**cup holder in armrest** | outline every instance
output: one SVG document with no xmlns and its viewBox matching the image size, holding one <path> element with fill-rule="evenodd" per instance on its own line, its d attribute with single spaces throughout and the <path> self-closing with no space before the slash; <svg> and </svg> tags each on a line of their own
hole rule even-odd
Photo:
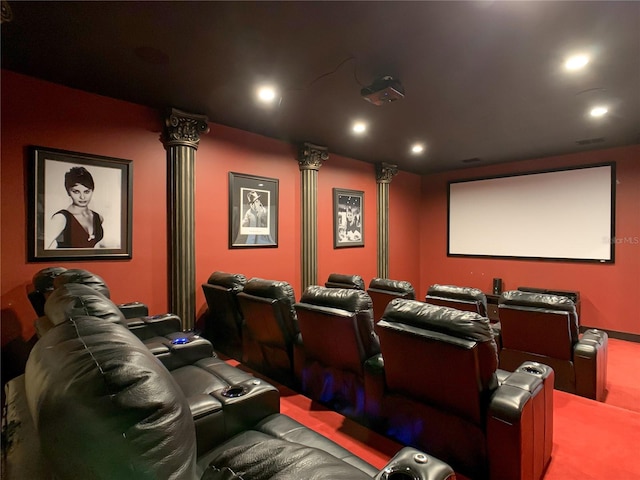
<svg viewBox="0 0 640 480">
<path fill-rule="evenodd" d="M 175 338 L 170 342 L 174 345 L 181 345 L 186 344 L 190 342 L 190 339 L 187 337 L 177 337 L 179 338 Z"/>
<path fill-rule="evenodd" d="M 449 480 L 456 477 L 453 470 L 449 465 L 436 458 L 428 456 L 424 453 L 412 447 L 403 447 L 375 477 L 375 480 Z"/>
<path fill-rule="evenodd" d="M 537 375 L 542 375 L 544 372 L 539 368 L 531 365 L 527 365 L 522 368 L 522 371 L 532 374 Z"/>
<path fill-rule="evenodd" d="M 222 390 L 221 394 L 225 397 L 230 398 L 235 398 L 240 397 L 246 394 L 247 390 L 245 386 L 239 385 L 231 385 Z"/>
</svg>

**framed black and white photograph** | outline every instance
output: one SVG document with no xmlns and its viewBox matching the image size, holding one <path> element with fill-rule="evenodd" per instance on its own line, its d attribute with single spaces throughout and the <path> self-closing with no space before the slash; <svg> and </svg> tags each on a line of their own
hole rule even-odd
<svg viewBox="0 0 640 480">
<path fill-rule="evenodd" d="M 128 160 L 40 147 L 30 147 L 30 203 L 28 217 L 29 256 L 32 261 L 44 260 L 107 259 L 132 257 L 132 162 Z"/>
<path fill-rule="evenodd" d="M 258 247 L 276 247 L 278 243 L 278 193 L 279 181 L 276 179 L 230 172 L 229 177 L 229 248 Z"/>
<path fill-rule="evenodd" d="M 364 191 L 349 190 L 334 188 L 333 193 L 334 219 L 334 248 L 364 246 Z"/>
</svg>

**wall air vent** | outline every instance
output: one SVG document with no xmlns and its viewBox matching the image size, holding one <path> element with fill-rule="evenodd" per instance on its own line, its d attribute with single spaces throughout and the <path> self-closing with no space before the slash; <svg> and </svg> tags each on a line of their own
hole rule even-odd
<svg viewBox="0 0 640 480">
<path fill-rule="evenodd" d="M 593 144 L 602 143 L 605 141 L 605 137 L 597 137 L 595 138 L 586 139 L 575 141 L 579 145 L 589 145 Z"/>
</svg>

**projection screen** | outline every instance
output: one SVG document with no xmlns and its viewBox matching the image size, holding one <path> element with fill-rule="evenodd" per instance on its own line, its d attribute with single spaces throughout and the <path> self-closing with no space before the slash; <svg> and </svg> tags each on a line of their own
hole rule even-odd
<svg viewBox="0 0 640 480">
<path fill-rule="evenodd" d="M 615 242 L 615 162 L 577 167 L 567 169 L 524 173 L 516 175 L 448 182 L 448 256 L 461 256 L 500 257 L 613 263 Z"/>
</svg>

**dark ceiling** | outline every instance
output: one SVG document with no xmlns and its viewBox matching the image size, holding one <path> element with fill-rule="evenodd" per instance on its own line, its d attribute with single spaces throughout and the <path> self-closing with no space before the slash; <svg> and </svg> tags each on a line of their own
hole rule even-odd
<svg viewBox="0 0 640 480">
<path fill-rule="evenodd" d="M 13 19 L 2 24 L 2 67 L 68 86 L 160 109 L 171 107 L 206 115 L 211 121 L 291 142 L 307 141 L 326 146 L 334 153 L 370 162 L 393 162 L 403 170 L 424 173 L 630 144 L 640 143 L 640 2 L 592 1 L 476 1 L 350 2 L 192 2 L 188 1 L 64 2 L 8 1 Z M 360 89 L 385 75 L 401 80 L 406 98 L 377 107 L 361 98 Z M 280 85 L 283 95 L 275 108 L 259 107 L 251 94 L 257 82 L 269 80 Z M 583 71 L 570 73 L 563 70 L 564 57 L 575 52 L 588 52 L 592 60 Z M 349 129 L 354 119 L 366 120 L 370 129 L 358 138 Z M 587 111 L 599 102 L 608 105 L 609 115 L 595 120 Z M 427 146 L 421 156 L 411 156 L 408 146 L 417 140 Z"/>
</svg>

